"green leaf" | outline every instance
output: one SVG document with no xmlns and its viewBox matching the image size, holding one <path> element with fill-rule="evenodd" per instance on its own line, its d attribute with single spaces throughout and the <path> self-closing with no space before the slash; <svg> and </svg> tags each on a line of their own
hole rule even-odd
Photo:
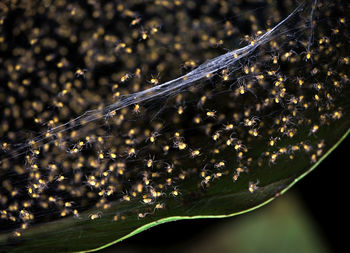
<svg viewBox="0 0 350 253">
<path fill-rule="evenodd" d="M 157 211 L 153 216 L 137 219 L 136 215 L 129 217 L 129 213 L 136 209 L 143 208 L 143 204 L 136 200 L 128 202 L 116 202 L 100 219 L 89 220 L 88 216 L 94 211 L 89 211 L 82 214 L 82 220 L 71 218 L 40 225 L 24 232 L 20 241 L 9 241 L 2 247 L 12 252 L 46 252 L 55 247 L 56 252 L 78 251 L 91 252 L 102 249 L 152 227 L 168 222 L 179 220 L 205 218 L 224 218 L 248 212 L 267 204 L 280 195 L 284 193 L 298 181 L 315 169 L 346 137 L 350 132 L 350 119 L 345 117 L 342 121 L 321 130 L 329 149 L 312 167 L 308 167 L 309 159 L 300 159 L 291 166 L 288 160 L 282 165 L 275 169 L 284 171 L 271 180 L 271 172 L 267 173 L 263 168 L 255 175 L 261 182 L 258 192 L 251 194 L 247 188 L 248 177 L 241 187 L 232 187 L 232 179 L 225 179 L 211 186 L 205 194 L 198 196 L 184 193 L 181 199 L 167 199 L 165 203 L 168 209 Z M 127 216 L 126 220 L 113 221 L 113 217 L 116 213 Z M 7 237 L 1 236 L 2 243 L 6 242 Z"/>
</svg>

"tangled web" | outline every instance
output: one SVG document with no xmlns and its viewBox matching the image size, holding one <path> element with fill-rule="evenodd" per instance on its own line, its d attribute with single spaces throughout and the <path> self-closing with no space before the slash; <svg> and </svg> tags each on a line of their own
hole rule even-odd
<svg viewBox="0 0 350 253">
<path fill-rule="evenodd" d="M 264 182 L 255 177 L 254 170 L 268 166 L 272 169 L 282 159 L 292 160 L 301 155 L 307 156 L 312 165 L 325 153 L 326 143 L 316 135 L 320 128 L 342 118 L 345 113 L 338 103 L 349 83 L 349 35 L 348 17 L 350 6 L 340 1 L 317 1 L 301 3 L 297 1 L 180 1 L 103 1 L 88 1 L 84 3 L 65 1 L 24 1 L 1 4 L 0 29 L 0 79 L 2 84 L 0 98 L 0 230 L 18 236 L 31 225 L 71 216 L 78 218 L 95 219 L 107 212 L 113 203 L 127 202 L 136 199 L 144 204 L 141 210 L 134 210 L 127 214 L 119 213 L 113 219 L 151 216 L 160 209 L 166 209 L 166 199 L 173 198 L 183 199 L 185 185 L 191 184 L 185 191 L 205 193 L 212 185 L 227 177 L 231 178 L 233 188 L 241 182 L 246 184 L 246 190 L 254 194 Z M 82 218 L 79 213 L 92 208 L 101 210 Z M 302 137 L 306 135 L 317 140 L 317 145 L 311 145 Z"/>
</svg>

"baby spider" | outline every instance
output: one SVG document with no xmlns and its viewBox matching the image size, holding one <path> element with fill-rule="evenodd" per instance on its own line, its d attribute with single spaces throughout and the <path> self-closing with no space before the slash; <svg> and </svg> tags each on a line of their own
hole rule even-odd
<svg viewBox="0 0 350 253">
<path fill-rule="evenodd" d="M 247 146 L 243 145 L 241 140 L 237 139 L 233 139 L 234 141 L 234 149 L 237 151 L 241 151 L 245 149 L 246 147 Z"/>
<path fill-rule="evenodd" d="M 159 84 L 160 80 L 160 76 L 159 73 L 155 76 L 151 75 L 151 78 L 149 82 L 153 85 L 155 86 Z"/>
<path fill-rule="evenodd" d="M 126 152 L 127 158 L 136 157 L 137 153 L 136 149 L 132 147 L 130 147 Z"/>
<path fill-rule="evenodd" d="M 137 214 L 137 218 L 140 219 L 141 218 L 142 219 L 146 217 L 146 216 L 152 214 L 147 212 L 145 213 L 139 213 Z"/>
<path fill-rule="evenodd" d="M 248 187 L 249 191 L 249 192 L 254 193 L 258 188 L 257 184 L 258 185 L 259 184 L 259 180 L 257 180 L 256 183 L 250 182 L 249 183 L 249 189 Z"/>
<path fill-rule="evenodd" d="M 305 55 L 304 60 L 307 61 L 311 60 L 312 62 L 312 58 L 313 52 L 309 50 L 306 51 L 301 53 L 301 55 Z"/>
<path fill-rule="evenodd" d="M 2 143 L 0 143 L 0 149 L 5 152 L 8 151 L 8 143 L 4 142 Z"/>
<path fill-rule="evenodd" d="M 283 56 L 283 58 L 289 60 L 291 56 L 292 58 L 293 54 L 296 55 L 298 54 L 293 50 L 289 50 L 291 51 L 285 53 Z"/>
<path fill-rule="evenodd" d="M 130 201 L 131 199 L 131 197 L 127 194 L 126 194 L 122 196 L 121 201 Z"/>
<path fill-rule="evenodd" d="M 142 171 L 143 177 L 142 179 L 145 185 L 149 185 L 151 182 L 150 177 L 150 173 L 148 171 L 144 171 L 143 173 Z"/>
<path fill-rule="evenodd" d="M 145 159 L 146 166 L 149 168 L 153 167 L 155 161 L 154 158 L 156 157 L 153 156 L 152 158 L 150 154 L 148 159 Z"/>
<path fill-rule="evenodd" d="M 148 38 L 149 38 L 148 32 L 142 27 L 141 28 L 139 32 L 140 37 L 139 41 L 146 40 Z"/>
<path fill-rule="evenodd" d="M 94 213 L 89 215 L 89 219 L 94 220 L 96 219 L 100 219 L 102 215 L 102 212 L 100 211 L 96 213 Z"/>
<path fill-rule="evenodd" d="M 309 135 L 315 134 L 319 129 L 319 126 L 315 124 L 314 124 L 310 130 Z"/>
<path fill-rule="evenodd" d="M 137 114 L 140 113 L 140 105 L 139 104 L 135 104 L 133 108 L 133 113 Z"/>
<path fill-rule="evenodd" d="M 145 197 L 143 198 L 141 203 L 144 204 L 153 204 L 154 202 L 154 200 L 145 195 Z"/>
<path fill-rule="evenodd" d="M 220 138 L 220 133 L 221 135 L 220 131 L 216 131 L 212 137 L 213 140 L 216 141 Z"/>
<path fill-rule="evenodd" d="M 85 69 L 77 68 L 75 71 L 75 76 L 76 78 L 83 77 L 85 80 L 85 74 L 87 71 L 87 69 Z"/>
<path fill-rule="evenodd" d="M 247 172 L 247 168 L 244 166 L 240 166 L 236 168 L 234 173 L 233 178 L 234 182 L 237 181 L 238 177 L 242 174 L 240 173 Z"/>
<path fill-rule="evenodd" d="M 256 116 L 252 116 L 254 117 L 244 119 L 244 126 L 251 127 L 255 126 L 257 123 L 258 122 L 260 121 L 258 117 Z"/>
<path fill-rule="evenodd" d="M 73 212 L 73 217 L 77 219 L 81 219 L 80 215 L 77 209 L 74 209 Z"/>
<path fill-rule="evenodd" d="M 269 146 L 274 146 L 279 139 L 280 141 L 280 137 L 270 137 L 269 142 Z"/>
<path fill-rule="evenodd" d="M 155 210 L 164 209 L 165 208 L 165 204 L 163 203 L 157 203 L 154 208 L 153 212 L 154 214 Z"/>
<path fill-rule="evenodd" d="M 269 160 L 269 164 L 275 164 L 276 161 L 278 157 L 279 153 L 277 152 L 273 152 L 275 153 L 272 153 Z"/>
<path fill-rule="evenodd" d="M 208 175 L 204 177 L 204 178 L 201 182 L 201 186 L 204 190 L 205 189 L 212 178 L 212 176 Z"/>
<path fill-rule="evenodd" d="M 174 147 L 180 149 L 178 150 L 183 150 L 187 148 L 187 144 L 183 141 L 181 140 L 184 138 L 178 138 L 178 140 L 175 140 L 174 143 Z"/>
<path fill-rule="evenodd" d="M 136 17 L 130 22 L 129 26 L 134 26 L 138 25 L 141 21 L 141 17 Z"/>
<path fill-rule="evenodd" d="M 62 175 L 61 175 L 57 176 L 57 177 L 55 181 L 57 182 L 61 182 L 66 179 L 66 177 Z"/>
<path fill-rule="evenodd" d="M 197 150 L 191 150 L 190 156 L 192 157 L 190 158 L 193 158 L 201 155 L 200 149 L 195 149 Z"/>
<path fill-rule="evenodd" d="M 151 141 L 149 142 L 154 143 L 157 137 L 161 135 L 162 134 L 160 134 L 157 132 L 152 132 L 149 137 L 148 137 L 146 141 Z"/>
<path fill-rule="evenodd" d="M 170 173 L 168 174 L 172 173 L 172 172 L 174 168 L 174 164 L 171 164 L 165 163 L 166 166 L 165 166 L 167 173 Z"/>
<path fill-rule="evenodd" d="M 229 131 L 234 129 L 234 126 L 231 122 L 230 124 L 224 125 L 224 126 L 223 130 L 228 131 Z"/>
<path fill-rule="evenodd" d="M 113 118 L 116 114 L 116 110 L 111 110 L 113 111 L 108 112 L 104 115 L 104 119 L 107 120 L 110 118 Z"/>
<path fill-rule="evenodd" d="M 125 82 L 132 77 L 132 75 L 128 73 L 126 73 L 120 78 L 120 82 L 123 82 L 121 83 Z"/>
<path fill-rule="evenodd" d="M 176 197 L 180 195 L 181 194 L 178 190 L 177 187 L 174 187 L 173 191 L 170 193 L 173 197 Z"/>
<path fill-rule="evenodd" d="M 216 111 L 214 110 L 212 111 L 208 111 L 206 112 L 206 116 L 209 118 L 216 118 Z"/>
<path fill-rule="evenodd" d="M 214 168 L 221 168 L 225 167 L 225 162 L 223 161 L 221 161 L 219 162 L 215 164 L 214 163 Z"/>
</svg>

